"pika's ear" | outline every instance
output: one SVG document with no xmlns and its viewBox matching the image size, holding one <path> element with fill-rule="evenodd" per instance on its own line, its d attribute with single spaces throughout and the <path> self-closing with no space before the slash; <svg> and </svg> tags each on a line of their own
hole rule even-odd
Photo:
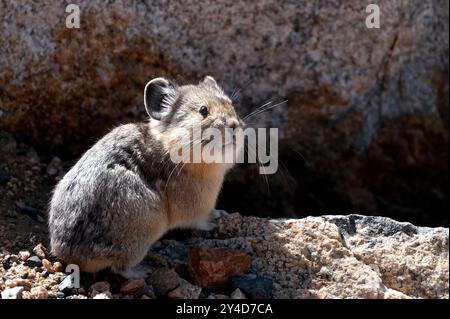
<svg viewBox="0 0 450 319">
<path fill-rule="evenodd" d="M 216 89 L 221 90 L 221 89 L 213 77 L 208 75 L 203 79 L 201 83 L 205 84 Z"/>
<path fill-rule="evenodd" d="M 153 118 L 157 120 L 161 120 L 164 116 L 168 114 L 175 100 L 176 90 L 176 86 L 177 85 L 164 78 L 161 77 L 150 80 L 146 85 L 144 91 L 144 103 L 147 113 Z"/>
</svg>

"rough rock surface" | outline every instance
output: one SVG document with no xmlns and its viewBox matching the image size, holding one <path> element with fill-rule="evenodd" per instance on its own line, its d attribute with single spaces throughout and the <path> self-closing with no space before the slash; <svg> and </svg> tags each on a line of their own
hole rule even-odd
<svg viewBox="0 0 450 319">
<path fill-rule="evenodd" d="M 47 272 L 43 266 L 29 266 L 16 255 L 21 250 L 0 253 L 0 289 L 4 298 L 125 298 L 154 299 L 153 287 L 158 297 L 181 298 L 258 298 L 264 297 L 278 298 L 448 298 L 449 280 L 449 229 L 417 227 L 409 223 L 401 223 L 385 217 L 370 217 L 358 215 L 310 217 L 302 219 L 267 219 L 255 217 L 244 217 L 235 212 L 218 220 L 216 229 L 210 232 L 198 231 L 177 231 L 170 233 L 154 244 L 143 263 L 152 271 L 147 279 L 126 281 L 115 275 L 98 274 L 94 277 L 81 273 L 81 288 L 62 287 L 61 282 L 68 278 L 63 272 Z M 220 289 L 204 289 L 192 284 L 192 280 L 186 270 L 188 266 L 188 251 L 194 247 L 223 248 L 239 250 L 251 256 L 251 265 L 247 273 L 233 279 L 234 284 Z M 245 284 L 246 278 L 259 282 L 255 290 Z M 236 286 L 243 288 L 236 294 Z"/>
<path fill-rule="evenodd" d="M 242 115 L 269 100 L 288 100 L 288 104 L 247 122 L 279 127 L 281 139 L 280 153 L 284 172 L 268 179 L 272 189 L 282 189 L 264 200 L 265 183 L 248 167 L 230 176 L 222 201 L 228 208 L 247 212 L 280 213 L 287 215 L 342 211 L 353 209 L 370 213 L 387 212 L 399 219 L 409 218 L 420 224 L 433 220 L 436 225 L 448 222 L 448 217 L 437 216 L 439 211 L 448 209 L 448 0 L 378 0 L 381 11 L 381 28 L 369 30 L 365 25 L 365 3 L 358 0 L 340 1 L 287 1 L 266 0 L 251 4 L 245 1 L 222 2 L 208 1 L 147 1 L 131 2 L 79 1 L 81 12 L 81 29 L 65 28 L 65 2 L 50 0 L 45 2 L 1 2 L 0 9 L 2 28 L 0 40 L 0 129 L 20 132 L 42 147 L 69 151 L 71 156 L 77 155 L 115 124 L 145 118 L 142 103 L 142 91 L 146 81 L 155 76 L 167 76 L 182 80 L 197 80 L 206 74 L 213 74 L 230 92 L 239 90 L 242 98 L 237 107 Z M 251 191 L 242 193 L 243 177 L 255 185 Z M 52 167 L 48 173 L 58 173 Z"/>
<path fill-rule="evenodd" d="M 225 247 L 242 250 L 252 256 L 252 263 L 249 272 L 273 280 L 273 298 L 448 298 L 449 277 L 448 228 L 436 228 L 416 227 L 409 223 L 401 223 L 385 217 L 374 217 L 357 215 L 309 217 L 302 219 L 266 219 L 254 217 L 244 217 L 236 213 L 227 216 L 220 220 L 212 238 L 189 238 L 183 241 L 171 240 L 163 240 L 148 254 L 148 261 L 159 266 L 173 267 L 178 263 L 186 263 L 188 247 Z"/>
</svg>

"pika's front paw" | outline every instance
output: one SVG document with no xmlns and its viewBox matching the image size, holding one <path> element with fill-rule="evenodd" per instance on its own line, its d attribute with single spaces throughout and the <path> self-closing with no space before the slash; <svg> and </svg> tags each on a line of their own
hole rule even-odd
<svg viewBox="0 0 450 319">
<path fill-rule="evenodd" d="M 205 220 L 197 223 L 195 228 L 199 230 L 208 231 L 212 231 L 213 229 L 217 227 L 218 226 L 214 223 L 207 220 Z"/>
<path fill-rule="evenodd" d="M 228 213 L 224 210 L 213 209 L 210 214 L 210 219 L 212 220 L 216 220 L 224 217 L 228 215 Z"/>
<path fill-rule="evenodd" d="M 197 222 L 194 227 L 196 229 L 206 231 L 211 231 L 217 227 L 217 225 L 218 219 L 222 218 L 228 215 L 228 213 L 223 210 L 220 210 L 212 209 L 208 217 L 208 219 Z"/>
<path fill-rule="evenodd" d="M 138 279 L 145 278 L 152 272 L 152 268 L 148 266 L 140 264 L 139 264 L 135 266 L 119 272 L 119 275 L 126 279 Z"/>
</svg>

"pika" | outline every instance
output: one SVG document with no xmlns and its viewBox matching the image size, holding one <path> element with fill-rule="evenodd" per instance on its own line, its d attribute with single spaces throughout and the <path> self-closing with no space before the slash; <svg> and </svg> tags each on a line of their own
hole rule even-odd
<svg viewBox="0 0 450 319">
<path fill-rule="evenodd" d="M 202 128 L 213 127 L 221 129 L 230 128 L 243 128 L 244 124 L 237 114 L 231 100 L 210 75 L 195 85 L 179 85 L 164 78 L 156 78 L 147 83 L 144 92 L 144 104 L 150 120 L 144 123 L 120 125 L 102 138 L 86 152 L 55 187 L 49 207 L 49 235 L 52 254 L 67 263 L 77 264 L 82 271 L 94 273 L 107 268 L 126 277 L 133 277 L 133 268 L 143 260 L 151 245 L 169 230 L 181 227 L 211 229 L 210 214 L 214 209 L 225 175 L 234 163 L 187 163 L 177 164 L 172 161 L 169 154 L 185 138 L 186 130 L 180 129 L 199 124 Z M 236 149 L 243 148 L 233 142 Z"/>
</svg>

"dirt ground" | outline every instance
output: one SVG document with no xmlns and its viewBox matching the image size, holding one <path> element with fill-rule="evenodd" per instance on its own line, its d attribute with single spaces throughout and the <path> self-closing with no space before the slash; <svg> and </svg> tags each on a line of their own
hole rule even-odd
<svg viewBox="0 0 450 319">
<path fill-rule="evenodd" d="M 38 157 L 36 152 L 17 137 L 0 131 L 0 250 L 12 252 L 18 249 L 30 249 L 40 242 L 48 244 L 48 236 L 46 216 L 47 212 L 47 204 L 51 194 L 51 190 L 59 178 L 58 173 L 62 173 L 62 167 L 54 167 L 58 160 L 46 163 Z"/>
</svg>

